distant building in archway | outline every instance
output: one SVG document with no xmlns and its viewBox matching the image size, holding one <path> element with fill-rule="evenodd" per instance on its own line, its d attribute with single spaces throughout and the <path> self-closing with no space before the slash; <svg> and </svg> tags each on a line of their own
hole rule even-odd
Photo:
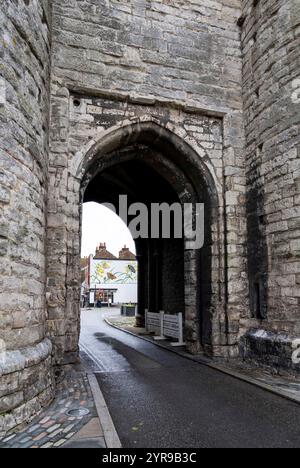
<svg viewBox="0 0 300 468">
<path fill-rule="evenodd" d="M 87 268 L 85 270 L 85 285 L 83 295 L 83 304 L 91 306 L 100 305 L 108 306 L 128 303 L 137 304 L 137 298 L 138 263 L 134 254 L 126 246 L 119 252 L 119 259 L 108 251 L 105 243 L 101 243 L 96 249 L 95 256 L 90 255 Z"/>
</svg>

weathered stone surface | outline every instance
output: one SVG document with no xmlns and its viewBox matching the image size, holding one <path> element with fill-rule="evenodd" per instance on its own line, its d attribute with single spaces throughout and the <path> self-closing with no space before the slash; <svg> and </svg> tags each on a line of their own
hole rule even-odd
<svg viewBox="0 0 300 468">
<path fill-rule="evenodd" d="M 266 330 L 284 331 L 292 336 L 298 333 L 300 304 L 299 297 L 299 287 L 293 274 L 297 273 L 299 229 L 299 176 L 300 120 L 299 103 L 295 96 L 294 90 L 299 88 L 298 80 L 300 73 L 300 44 L 299 29 L 300 5 L 297 0 L 255 2 L 243 0 L 244 23 L 242 29 L 242 44 L 244 55 L 243 87 L 244 91 L 244 115 L 246 134 L 247 202 L 248 230 L 248 246 L 251 314 L 256 319 L 264 319 Z M 261 323 L 257 322 L 257 327 L 262 327 Z"/>
<path fill-rule="evenodd" d="M 0 406 L 13 412 L 0 416 L 0 433 L 22 424 L 51 399 L 53 382 L 50 343 L 45 339 L 46 333 L 51 338 L 54 364 L 74 363 L 78 357 L 79 325 L 80 207 L 85 189 L 97 171 L 120 161 L 124 151 L 137 142 L 152 151 L 147 164 L 159 164 L 160 171 L 185 202 L 199 193 L 211 208 L 206 247 L 200 260 L 194 252 L 186 251 L 184 255 L 186 335 L 190 352 L 206 351 L 217 356 L 235 357 L 239 351 L 239 339 L 250 330 L 263 329 L 268 332 L 267 345 L 254 344 L 257 334 L 242 339 L 246 358 L 265 352 L 270 354 L 270 364 L 283 366 L 288 357 L 285 346 L 271 346 L 278 336 L 295 336 L 300 333 L 299 309 L 300 259 L 300 200 L 299 23 L 299 0 L 204 0 L 179 0 L 150 2 L 142 0 L 52 0 L 52 11 L 48 1 L 0 0 L 0 339 L 2 358 L 0 362 Z M 177 307 L 179 293 L 169 269 L 170 257 L 166 249 L 163 273 L 173 287 L 169 307 Z M 199 327 L 210 342 L 201 342 Z M 199 263 L 206 273 L 199 280 Z M 52 55 L 52 70 L 50 83 L 50 51 Z M 200 295 L 203 313 L 197 307 Z"/>
<path fill-rule="evenodd" d="M 19 425 L 34 416 L 41 406 L 38 402 L 38 397 L 53 385 L 51 357 L 52 344 L 45 339 L 45 261 L 46 197 L 48 162 L 50 53 L 49 5 L 47 1 L 40 2 L 6 1 L 0 0 L 0 9 L 0 189 L 0 338 L 4 349 L 0 350 L 0 433 Z M 37 402 L 32 401 L 33 397 L 28 390 L 30 384 Z M 34 379 L 29 376 L 35 368 Z M 8 415 L 2 415 L 7 411 L 13 411 Z"/>
<path fill-rule="evenodd" d="M 219 199 L 219 218 L 211 227 L 215 244 L 211 282 L 204 286 L 208 291 L 211 286 L 213 302 L 205 312 L 214 322 L 214 345 L 217 350 L 221 342 L 218 309 L 225 309 L 226 300 L 230 302 L 232 315 L 247 315 L 246 240 L 246 225 L 238 220 L 244 218 L 246 185 L 244 162 L 241 151 L 243 147 L 243 130 L 241 84 L 242 58 L 240 48 L 240 31 L 237 21 L 240 15 L 240 4 L 217 1 L 199 5 L 194 2 L 173 1 L 171 5 L 164 2 L 99 2 L 87 1 L 53 2 L 53 68 L 50 174 L 48 228 L 48 253 L 51 266 L 48 270 L 48 329 L 54 343 L 54 354 L 59 363 L 77 353 L 77 337 L 79 332 L 79 320 L 77 272 L 79 251 L 78 234 L 80 228 L 78 211 L 80 183 L 85 174 L 87 164 L 83 165 L 88 151 L 116 126 L 120 129 L 135 122 L 152 121 L 170 132 L 170 137 L 176 135 L 193 148 L 214 179 Z M 190 260 L 186 258 L 185 311 L 192 318 L 186 323 L 192 343 L 199 335 L 195 313 L 196 280 L 193 284 L 191 278 L 195 271 L 189 271 Z M 223 217 L 223 206 L 225 190 L 227 203 L 225 209 L 231 217 L 236 236 L 228 235 L 228 252 L 224 252 L 220 232 L 224 232 Z M 235 258 L 234 266 L 228 264 L 230 272 L 230 293 L 227 300 L 222 282 L 227 274 L 221 271 L 225 263 L 224 254 Z M 238 288 L 234 286 L 235 277 L 242 277 Z M 66 140 L 70 151 L 66 154 Z M 221 353 L 227 354 L 226 345 Z M 203 304 L 211 300 L 205 298 Z"/>
<path fill-rule="evenodd" d="M 254 361 L 263 366 L 273 369 L 290 370 L 294 372 L 299 372 L 300 368 L 300 365 L 293 362 L 292 356 L 294 351 L 293 344 L 295 338 L 286 334 L 273 332 L 260 329 L 253 329 L 248 331 L 246 335 L 241 339 L 240 344 L 241 354 L 244 359 Z"/>
</svg>

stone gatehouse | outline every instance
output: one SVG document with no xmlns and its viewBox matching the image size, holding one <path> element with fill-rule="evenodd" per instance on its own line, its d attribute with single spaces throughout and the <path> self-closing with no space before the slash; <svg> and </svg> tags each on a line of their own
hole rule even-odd
<svg viewBox="0 0 300 468">
<path fill-rule="evenodd" d="M 114 202 L 120 194 L 127 194 L 133 202 L 203 202 L 206 207 L 205 245 L 201 251 L 192 251 L 180 240 L 137 241 L 139 264 L 139 308 L 141 316 L 146 308 L 184 311 L 187 347 L 191 353 L 206 353 L 216 358 L 243 358 L 296 372 L 300 369 L 291 359 L 293 339 L 300 336 L 300 46 L 300 2 L 295 0 L 0 0 L 0 322 L 0 433 L 14 428 L 30 418 L 52 399 L 54 387 L 54 370 L 77 361 L 80 311 L 80 262 L 81 208 L 84 201 Z"/>
</svg>

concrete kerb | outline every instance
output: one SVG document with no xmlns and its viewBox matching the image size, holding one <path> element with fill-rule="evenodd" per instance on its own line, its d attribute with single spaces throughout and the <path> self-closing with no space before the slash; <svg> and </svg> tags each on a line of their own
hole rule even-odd
<svg viewBox="0 0 300 468">
<path fill-rule="evenodd" d="M 94 374 L 88 374 L 88 378 L 95 404 L 98 415 L 104 434 L 105 441 L 108 448 L 113 449 L 118 449 L 122 448 L 121 442 L 115 427 L 109 411 L 102 392 L 100 388 L 97 380 Z"/>
</svg>

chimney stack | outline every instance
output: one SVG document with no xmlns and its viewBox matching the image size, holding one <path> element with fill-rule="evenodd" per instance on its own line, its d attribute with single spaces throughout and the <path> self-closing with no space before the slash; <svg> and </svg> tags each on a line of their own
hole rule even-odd
<svg viewBox="0 0 300 468">
<path fill-rule="evenodd" d="M 119 255 L 119 259 L 122 260 L 134 261 L 136 260 L 136 256 L 131 252 L 130 252 L 129 248 L 125 245 L 121 251 L 120 251 Z"/>
<path fill-rule="evenodd" d="M 94 257 L 95 259 L 112 260 L 116 259 L 116 257 L 114 255 L 107 251 L 106 244 L 107 243 L 100 243 L 98 248 L 96 250 L 95 257 Z"/>
</svg>

